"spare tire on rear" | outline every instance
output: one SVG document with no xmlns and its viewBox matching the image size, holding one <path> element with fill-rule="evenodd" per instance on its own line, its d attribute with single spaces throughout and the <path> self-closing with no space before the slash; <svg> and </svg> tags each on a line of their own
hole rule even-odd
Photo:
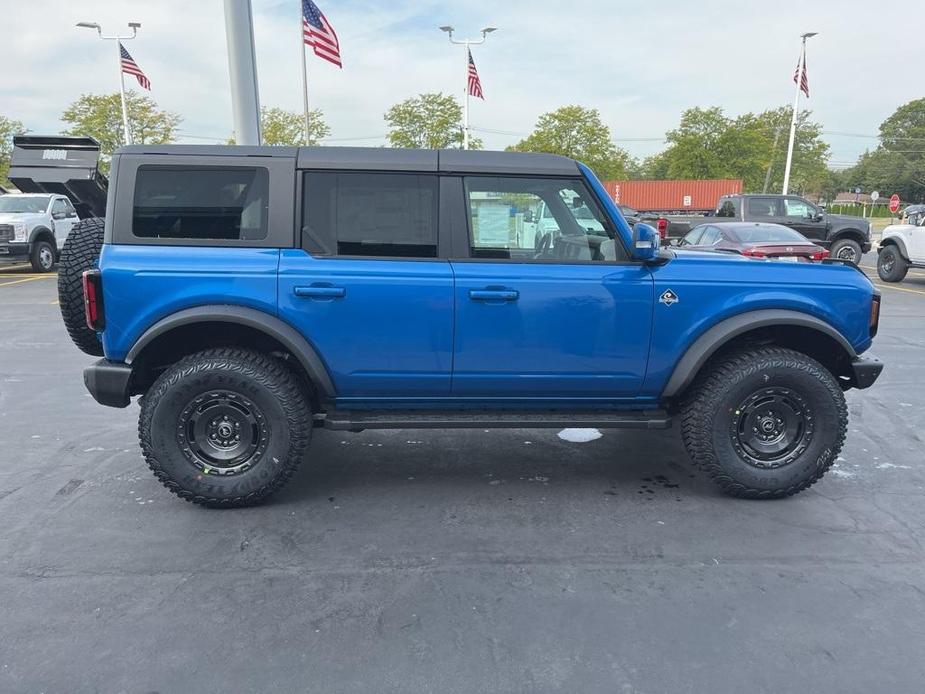
<svg viewBox="0 0 925 694">
<path fill-rule="evenodd" d="M 61 314 L 69 335 L 76 346 L 88 355 L 103 356 L 104 352 L 98 334 L 89 328 L 86 322 L 82 281 L 83 271 L 97 268 L 103 242 L 104 218 L 90 218 L 81 221 L 73 227 L 64 243 L 59 262 L 58 281 L 58 291 Z"/>
</svg>

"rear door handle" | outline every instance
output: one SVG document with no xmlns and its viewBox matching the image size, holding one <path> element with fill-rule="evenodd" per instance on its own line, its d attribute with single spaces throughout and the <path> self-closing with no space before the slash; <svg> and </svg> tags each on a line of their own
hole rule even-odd
<svg viewBox="0 0 925 694">
<path fill-rule="evenodd" d="M 516 290 L 502 289 L 484 289 L 480 290 L 469 290 L 469 296 L 471 300 L 482 301 L 516 301 L 519 297 L 519 292 Z"/>
<path fill-rule="evenodd" d="M 313 285 L 309 286 L 297 286 L 293 289 L 296 297 L 319 298 L 327 299 L 342 298 L 346 296 L 346 289 L 342 287 L 338 287 L 327 285 Z"/>
</svg>

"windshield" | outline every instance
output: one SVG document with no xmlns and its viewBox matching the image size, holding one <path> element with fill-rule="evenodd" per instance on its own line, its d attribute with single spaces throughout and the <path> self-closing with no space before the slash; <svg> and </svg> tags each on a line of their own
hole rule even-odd
<svg viewBox="0 0 925 694">
<path fill-rule="evenodd" d="M 755 226 L 744 228 L 738 228 L 732 231 L 733 235 L 740 241 L 744 243 L 785 242 L 797 242 L 808 243 L 807 239 L 799 233 L 787 227 L 780 225 L 755 225 Z"/>
<path fill-rule="evenodd" d="M 0 213 L 41 213 L 46 211 L 50 197 L 44 196 L 31 197 L 8 196 L 0 196 Z"/>
</svg>

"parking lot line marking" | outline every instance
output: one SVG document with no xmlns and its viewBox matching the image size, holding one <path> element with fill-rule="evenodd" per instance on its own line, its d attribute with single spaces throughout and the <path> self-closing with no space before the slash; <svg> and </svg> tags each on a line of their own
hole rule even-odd
<svg viewBox="0 0 925 694">
<path fill-rule="evenodd" d="M 42 279 L 54 277 L 54 275 L 40 275 L 14 280 L 15 281 L 4 282 L 0 283 L 0 287 L 8 286 L 37 280 Z"/>
<path fill-rule="evenodd" d="M 925 291 L 901 287 L 897 287 L 886 284 L 882 284 L 877 282 L 871 282 L 879 288 L 884 288 L 892 290 L 901 291 L 925 295 Z"/>
<path fill-rule="evenodd" d="M 0 272 L 8 272 L 23 268 L 31 266 L 28 263 L 23 263 L 19 264 L 15 264 L 9 265 L 5 267 L 0 268 Z"/>
<path fill-rule="evenodd" d="M 925 276 L 925 270 L 921 270 L 916 268 L 910 268 L 907 272 L 914 273 L 921 273 Z M 859 267 L 870 270 L 875 271 L 878 269 L 875 267 L 863 265 L 859 265 Z"/>
<path fill-rule="evenodd" d="M 60 301 L 56 299 L 57 300 L 55 300 L 51 302 L 50 301 L 50 305 L 60 305 Z"/>
</svg>

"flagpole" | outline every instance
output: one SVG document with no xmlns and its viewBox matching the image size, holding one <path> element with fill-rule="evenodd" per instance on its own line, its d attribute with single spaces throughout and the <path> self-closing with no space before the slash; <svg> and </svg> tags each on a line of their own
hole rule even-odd
<svg viewBox="0 0 925 694">
<path fill-rule="evenodd" d="M 787 195 L 789 191 L 789 186 L 798 113 L 800 92 L 804 79 L 805 67 L 806 39 L 816 35 L 815 31 L 802 35 L 802 45 L 798 69 L 796 77 L 796 87 L 791 122 L 788 147 L 782 191 L 782 195 Z"/>
<path fill-rule="evenodd" d="M 122 68 L 122 56 L 121 54 L 122 48 L 121 39 L 115 42 L 117 49 L 118 66 L 120 78 L 120 91 L 122 115 L 125 140 L 125 144 L 129 145 L 133 144 L 132 134 L 130 129 L 129 122 L 126 99 L 125 88 L 124 72 Z"/>
<path fill-rule="evenodd" d="M 465 40 L 465 70 L 464 93 L 464 114 L 463 137 L 463 150 L 469 150 L 469 101 L 470 99 L 468 81 L 469 81 L 469 63 L 471 52 L 469 40 Z"/>
<path fill-rule="evenodd" d="M 303 94 L 304 126 L 304 145 L 310 144 L 310 122 L 309 105 L 307 85 L 307 73 L 304 32 L 304 11 L 300 4 L 300 15 L 299 30 L 300 48 L 301 70 Z"/>
</svg>

